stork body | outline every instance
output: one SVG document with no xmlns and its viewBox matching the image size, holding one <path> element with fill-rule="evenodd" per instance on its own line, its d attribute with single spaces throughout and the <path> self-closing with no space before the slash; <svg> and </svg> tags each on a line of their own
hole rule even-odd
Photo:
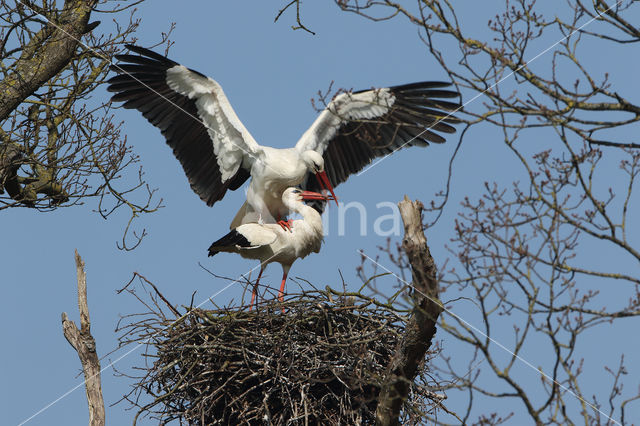
<svg viewBox="0 0 640 426">
<path fill-rule="evenodd" d="M 223 197 L 227 190 L 236 190 L 251 177 L 247 201 L 231 224 L 232 229 L 248 221 L 272 222 L 288 209 L 282 203 L 282 191 L 289 186 L 300 184 L 307 189 L 317 192 L 327 188 L 334 197 L 333 187 L 346 180 L 348 176 L 359 171 L 376 158 L 387 155 L 404 146 L 426 145 L 430 142 L 442 143 L 446 140 L 436 132 L 452 133 L 456 130 L 450 125 L 460 122 L 449 114 L 460 105 L 443 99 L 459 97 L 458 92 L 442 89 L 451 85 L 444 82 L 423 82 L 385 88 L 340 93 L 330 102 L 293 148 L 277 149 L 259 145 L 240 121 L 219 84 L 214 80 L 147 49 L 128 44 L 127 48 L 140 55 L 116 55 L 121 62 L 111 67 L 118 75 L 109 80 L 108 90 L 114 92 L 113 101 L 124 102 L 123 107 L 139 110 L 151 123 L 160 129 L 181 164 L 194 192 L 210 206 Z"/>
<path fill-rule="evenodd" d="M 315 200 L 326 199 L 321 194 L 304 191 L 294 188 L 287 188 L 281 197 L 282 203 L 291 212 L 299 213 L 303 218 L 290 221 L 290 230 L 285 230 L 276 224 L 264 224 L 252 223 L 242 224 L 212 244 L 209 249 L 209 257 L 221 252 L 239 253 L 244 258 L 260 260 L 260 272 L 252 294 L 251 304 L 253 304 L 258 284 L 263 271 L 269 263 L 277 262 L 281 264 L 283 269 L 283 276 L 278 297 L 282 302 L 285 283 L 289 270 L 296 259 L 303 258 L 314 252 L 319 252 L 323 238 L 322 220 L 320 214 L 313 208 L 304 204 L 302 199 Z"/>
<path fill-rule="evenodd" d="M 287 216 L 289 209 L 283 202 L 282 194 L 287 188 L 300 185 L 305 179 L 309 171 L 318 170 L 322 173 L 324 166 L 324 162 L 321 156 L 313 151 L 301 152 L 297 148 L 279 149 L 262 146 L 263 160 L 253 162 L 251 169 L 252 178 L 247 191 L 247 200 L 240 209 L 231 223 L 229 228 L 234 229 L 244 223 L 273 223 Z"/>
</svg>

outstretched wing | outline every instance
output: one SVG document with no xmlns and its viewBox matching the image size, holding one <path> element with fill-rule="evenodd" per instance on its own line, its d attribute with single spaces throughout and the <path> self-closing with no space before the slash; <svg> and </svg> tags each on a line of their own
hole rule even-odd
<svg viewBox="0 0 640 426">
<path fill-rule="evenodd" d="M 223 197 L 227 189 L 236 190 L 249 178 L 250 165 L 261 154 L 261 148 L 240 121 L 218 83 L 198 72 L 187 68 L 161 55 L 147 49 L 127 44 L 128 49 L 140 55 L 116 55 L 119 63 L 110 68 L 118 74 L 109 80 L 108 90 L 116 93 L 111 100 L 115 102 L 124 102 L 123 107 L 139 110 L 147 120 L 160 129 L 175 156 L 180 162 L 194 192 L 210 206 Z"/>
<path fill-rule="evenodd" d="M 324 156 L 326 174 L 334 187 L 345 181 L 351 174 L 359 172 L 376 158 L 388 155 L 401 148 L 408 146 L 427 146 L 429 142 L 442 143 L 446 141 L 439 133 L 455 133 L 455 128 L 449 124 L 459 123 L 458 119 L 449 114 L 460 108 L 460 104 L 445 99 L 459 98 L 459 92 L 444 89 L 452 84 L 444 82 L 420 82 L 405 85 L 354 92 L 342 93 L 334 98 L 297 143 L 296 148 L 301 151 L 313 150 Z M 308 176 L 304 188 L 315 192 L 321 189 L 313 176 Z"/>
</svg>

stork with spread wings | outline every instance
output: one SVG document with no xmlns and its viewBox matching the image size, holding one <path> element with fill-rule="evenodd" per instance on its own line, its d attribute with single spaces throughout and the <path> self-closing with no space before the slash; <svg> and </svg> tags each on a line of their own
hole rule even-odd
<svg viewBox="0 0 640 426">
<path fill-rule="evenodd" d="M 236 190 L 251 177 L 246 201 L 230 225 L 232 229 L 243 223 L 270 221 L 273 217 L 285 228 L 288 209 L 282 202 L 282 193 L 289 187 L 301 185 L 312 191 L 328 190 L 335 197 L 333 188 L 377 158 L 387 155 L 404 146 L 426 146 L 430 142 L 441 143 L 446 140 L 439 133 L 453 133 L 456 129 L 451 125 L 459 122 L 451 113 L 460 108 L 460 103 L 447 100 L 460 97 L 458 92 L 448 89 L 450 82 L 423 82 L 391 87 L 341 93 L 330 102 L 293 148 L 279 149 L 259 145 L 240 121 L 220 86 L 216 81 L 145 48 L 129 45 L 128 49 L 136 54 L 117 55 L 119 63 L 111 67 L 118 75 L 109 80 L 108 90 L 115 93 L 111 100 L 124 103 L 124 107 L 138 110 L 155 126 L 159 128 L 181 164 L 194 192 L 209 206 L 223 198 L 227 190 Z"/>
</svg>

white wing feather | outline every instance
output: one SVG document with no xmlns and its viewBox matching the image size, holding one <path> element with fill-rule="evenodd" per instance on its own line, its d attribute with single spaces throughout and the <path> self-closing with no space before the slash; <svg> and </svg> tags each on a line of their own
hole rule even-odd
<svg viewBox="0 0 640 426">
<path fill-rule="evenodd" d="M 200 117 L 207 127 L 209 135 L 213 143 L 218 165 L 221 172 L 221 178 L 223 182 L 234 176 L 244 161 L 247 166 L 256 159 L 261 152 L 261 148 L 242 123 L 237 116 L 219 84 L 211 78 L 207 78 L 193 72 L 180 64 L 167 70 L 167 83 L 171 89 L 196 101 L 196 104 Z"/>
<path fill-rule="evenodd" d="M 313 150 L 321 154 L 325 151 L 328 143 L 334 137 L 341 126 L 350 120 L 361 119 L 369 119 L 382 116 L 387 113 L 395 101 L 395 97 L 387 87 L 358 93 L 343 93 L 335 97 L 323 111 L 296 144 L 296 148 L 301 152 L 308 150 Z"/>
<path fill-rule="evenodd" d="M 255 223 L 251 223 L 247 224 L 241 225 L 235 229 L 238 232 L 246 238 L 253 248 L 259 247 L 272 244 L 278 237 L 277 233 L 272 230 L 269 225 L 263 225 Z M 279 225 L 276 225 L 279 229 Z"/>
</svg>

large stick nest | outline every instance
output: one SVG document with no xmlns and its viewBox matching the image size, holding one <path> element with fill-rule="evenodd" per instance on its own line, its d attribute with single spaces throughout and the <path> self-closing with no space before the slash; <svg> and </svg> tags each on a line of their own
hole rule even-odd
<svg viewBox="0 0 640 426">
<path fill-rule="evenodd" d="M 175 420 L 188 424 L 320 424 L 324 425 L 371 424 L 375 421 L 376 399 L 388 365 L 403 332 L 404 316 L 392 307 L 357 295 L 336 298 L 329 292 L 318 291 L 292 297 L 284 304 L 264 302 L 255 311 L 224 309 L 209 310 L 191 309 L 177 319 L 158 314 L 136 319 L 126 326 L 123 342 L 147 342 L 149 362 L 133 391 L 127 398 L 139 408 L 139 414 L 150 415 L 163 423 Z M 411 423 L 419 422 L 416 416 L 430 406 L 430 391 L 415 383 L 405 406 L 404 419 Z M 150 395 L 154 401 L 142 405 L 144 393 Z"/>
</svg>

